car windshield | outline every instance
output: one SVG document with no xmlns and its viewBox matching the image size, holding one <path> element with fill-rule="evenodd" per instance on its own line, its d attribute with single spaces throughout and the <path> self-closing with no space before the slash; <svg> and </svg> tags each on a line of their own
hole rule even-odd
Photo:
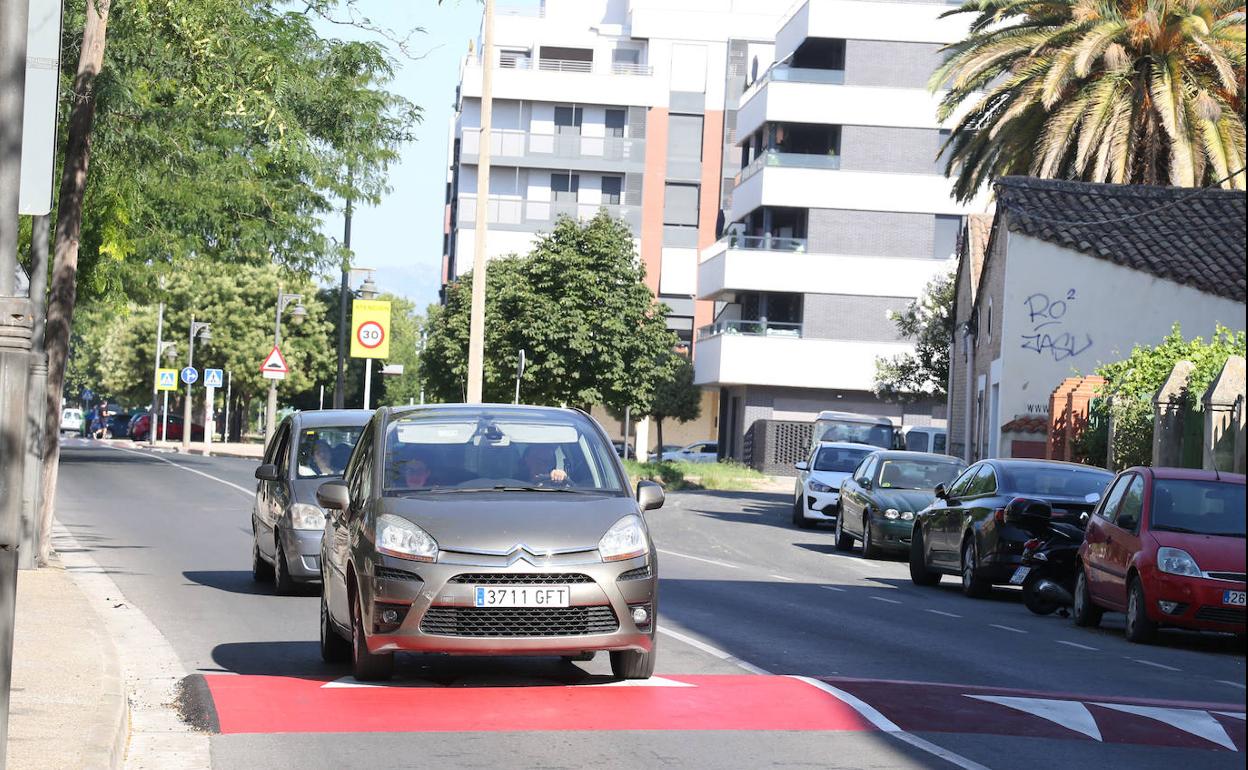
<svg viewBox="0 0 1248 770">
<path fill-rule="evenodd" d="M 482 490 L 595 492 L 624 493 L 625 484 L 616 471 L 615 453 L 588 418 L 574 413 L 555 411 L 447 411 L 420 411 L 399 417 L 387 426 L 384 468 L 385 491 L 389 494 Z"/>
<path fill-rule="evenodd" d="M 1037 465 L 1015 465 L 1007 468 L 1010 483 L 1008 488 L 1014 492 L 1047 496 L 1081 498 L 1089 502 L 1096 502 L 1114 476 L 1110 472 L 1096 469 L 1037 464 Z"/>
<path fill-rule="evenodd" d="M 1231 536 L 1243 538 L 1245 534 L 1245 485 L 1211 480 L 1158 479 L 1154 483 L 1151 517 L 1151 529 L 1211 535 Z"/>
<path fill-rule="evenodd" d="M 363 430 L 363 426 L 328 426 L 306 428 L 301 431 L 298 450 L 297 478 L 304 479 L 335 477 L 342 475 L 352 451 Z"/>
<path fill-rule="evenodd" d="M 933 489 L 939 484 L 948 484 L 965 468 L 960 463 L 919 459 L 885 459 L 880 466 L 878 484 L 880 488 L 901 489 Z"/>
<path fill-rule="evenodd" d="M 818 471 L 840 472 L 847 473 L 852 472 L 866 455 L 875 450 L 871 448 L 823 447 L 819 451 L 816 457 L 813 470 Z"/>
<path fill-rule="evenodd" d="M 875 424 L 852 421 L 826 420 L 818 420 L 815 431 L 819 433 L 818 440 L 823 441 L 837 441 L 867 444 L 886 449 L 891 448 L 893 444 L 894 428 L 889 424 Z"/>
</svg>

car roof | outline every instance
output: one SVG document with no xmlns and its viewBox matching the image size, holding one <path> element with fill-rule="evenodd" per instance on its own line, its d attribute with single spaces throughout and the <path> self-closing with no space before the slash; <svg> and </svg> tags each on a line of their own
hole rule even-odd
<svg viewBox="0 0 1248 770">
<path fill-rule="evenodd" d="M 373 414 L 373 410 L 355 409 L 332 409 L 330 410 L 313 410 L 296 412 L 291 416 L 302 427 L 346 426 L 365 426 Z"/>
<path fill-rule="evenodd" d="M 980 461 L 994 464 L 1006 470 L 1014 468 L 1039 467 L 1048 467 L 1060 469 L 1095 471 L 1112 475 L 1112 472 L 1100 467 L 1077 463 L 1052 460 L 1013 458 L 991 458 Z"/>
<path fill-rule="evenodd" d="M 964 463 L 961 459 L 951 455 L 934 453 L 899 450 L 886 450 L 880 449 L 877 454 L 883 459 L 932 459 L 950 463 L 948 464 Z"/>
<path fill-rule="evenodd" d="M 1141 471 L 1152 474 L 1154 478 L 1164 479 L 1212 481 L 1220 481 L 1228 483 L 1245 484 L 1245 475 L 1211 470 L 1168 467 L 1157 467 L 1149 468 L 1137 466 L 1127 469 L 1133 471 Z"/>
<path fill-rule="evenodd" d="M 581 410 L 568 408 L 533 405 L 497 404 L 493 403 L 476 404 L 454 403 L 444 403 L 382 408 L 392 416 L 398 416 L 436 411 L 457 411 L 474 412 L 487 411 L 496 412 L 535 413 L 555 413 L 586 416 Z"/>
</svg>

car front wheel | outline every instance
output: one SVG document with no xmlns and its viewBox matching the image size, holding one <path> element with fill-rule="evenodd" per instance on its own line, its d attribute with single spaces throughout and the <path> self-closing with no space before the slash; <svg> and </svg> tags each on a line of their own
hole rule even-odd
<svg viewBox="0 0 1248 770">
<path fill-rule="evenodd" d="M 793 508 L 792 519 L 795 526 L 804 529 L 808 529 L 813 528 L 814 522 L 805 517 L 804 502 L 800 491 L 794 502 Z"/>
<path fill-rule="evenodd" d="M 875 542 L 872 533 L 870 519 L 865 515 L 862 523 L 863 539 L 863 557 L 867 559 L 878 559 L 882 554 L 882 550 Z"/>
<path fill-rule="evenodd" d="M 609 656 L 612 673 L 617 679 L 632 680 L 641 680 L 648 679 L 653 675 L 657 650 L 657 636 L 654 645 L 649 652 L 633 651 L 612 651 Z"/>
<path fill-rule="evenodd" d="M 1077 576 L 1072 613 L 1075 624 L 1081 627 L 1095 627 L 1099 625 L 1103 615 L 1103 609 L 1096 605 L 1092 599 L 1084 570 L 1081 564 Z"/>
<path fill-rule="evenodd" d="M 1126 616 L 1125 633 L 1127 640 L 1134 643 L 1150 643 L 1155 638 L 1157 631 L 1157 624 L 1148 617 L 1146 599 L 1141 581 L 1137 577 L 1131 580 L 1128 592 L 1128 604 Z"/>
<path fill-rule="evenodd" d="M 352 639 L 353 677 L 359 681 L 385 681 L 393 676 L 394 657 L 393 653 L 372 653 L 368 650 L 362 616 L 361 602 L 357 595 L 352 608 Z"/>
<path fill-rule="evenodd" d="M 922 530 L 916 526 L 912 536 L 909 560 L 909 567 L 911 579 L 915 585 L 924 586 L 933 586 L 938 584 L 941 579 L 940 573 L 930 570 L 926 562 Z"/>
<path fill-rule="evenodd" d="M 253 529 L 253 555 L 252 576 L 254 581 L 259 582 L 266 582 L 273 578 L 273 567 L 263 559 L 258 546 L 258 540 Z"/>
<path fill-rule="evenodd" d="M 327 589 L 323 584 L 320 602 L 320 649 L 322 660 L 327 663 L 334 664 L 344 663 L 351 658 L 352 652 L 350 643 L 340 635 L 334 627 L 330 617 L 325 593 Z"/>
<path fill-rule="evenodd" d="M 843 527 L 844 511 L 843 506 L 838 513 L 835 529 L 835 546 L 838 551 L 844 552 L 848 552 L 852 550 L 854 543 L 854 538 L 846 533 Z"/>
<path fill-rule="evenodd" d="M 273 567 L 275 589 L 275 593 L 285 596 L 294 594 L 298 586 L 289 571 L 289 567 L 280 536 L 275 541 L 275 555 Z"/>
</svg>

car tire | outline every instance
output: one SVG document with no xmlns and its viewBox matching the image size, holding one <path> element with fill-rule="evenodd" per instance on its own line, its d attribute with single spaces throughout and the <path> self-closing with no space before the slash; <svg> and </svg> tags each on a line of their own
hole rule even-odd
<svg viewBox="0 0 1248 770">
<path fill-rule="evenodd" d="M 1157 633 L 1157 624 L 1148 617 L 1146 599 L 1142 584 L 1138 577 L 1133 577 L 1128 588 L 1128 602 L 1125 626 L 1125 635 L 1128 641 L 1141 644 L 1151 643 L 1155 638 Z"/>
<path fill-rule="evenodd" d="M 1037 615 L 1044 616 L 1054 613 L 1059 607 L 1058 603 L 1050 599 L 1045 598 L 1038 593 L 1037 587 L 1044 578 L 1043 573 L 1032 573 L 1024 582 L 1022 589 L 1024 605 L 1032 612 Z"/>
<path fill-rule="evenodd" d="M 339 664 L 344 663 L 351 659 L 352 652 L 350 642 L 340 635 L 334 627 L 330 618 L 325 590 L 323 586 L 320 601 L 320 652 L 323 661 L 330 664 Z"/>
<path fill-rule="evenodd" d="M 253 528 L 253 555 L 252 576 L 254 581 L 259 582 L 266 582 L 274 577 L 274 573 L 273 566 L 265 561 L 258 546 L 258 540 Z"/>
<path fill-rule="evenodd" d="M 909 559 L 909 569 L 912 583 L 919 586 L 935 586 L 940 582 L 942 575 L 938 572 L 933 571 L 927 566 L 924 550 L 924 542 L 921 528 L 915 527 L 912 536 Z"/>
<path fill-rule="evenodd" d="M 962 592 L 969 598 L 981 599 L 987 597 L 991 592 L 991 584 L 978 575 L 978 565 L 977 550 L 974 538 L 968 537 L 964 543 L 962 551 L 961 573 L 962 581 Z"/>
<path fill-rule="evenodd" d="M 848 552 L 852 550 L 855 542 L 854 538 L 844 532 L 843 525 L 844 512 L 842 508 L 838 513 L 835 528 L 835 549 L 841 552 Z"/>
<path fill-rule="evenodd" d="M 358 597 L 352 603 L 352 653 L 353 677 L 358 681 L 387 681 L 393 676 L 394 653 L 371 653 L 367 648 L 365 631 L 363 627 L 361 603 Z"/>
<path fill-rule="evenodd" d="M 792 519 L 794 525 L 802 529 L 810 529 L 814 527 L 814 522 L 806 518 L 805 514 L 803 497 L 799 495 L 794 501 Z"/>
<path fill-rule="evenodd" d="M 863 557 L 867 559 L 878 559 L 882 554 L 882 550 L 875 542 L 871 530 L 869 517 L 864 514 L 863 525 Z"/>
<path fill-rule="evenodd" d="M 648 679 L 653 675 L 657 650 L 657 638 L 655 637 L 654 644 L 649 652 L 631 651 L 610 651 L 610 664 L 613 676 L 623 680 L 641 680 Z"/>
<path fill-rule="evenodd" d="M 1095 604 L 1091 596 L 1083 566 L 1080 565 L 1077 573 L 1072 612 L 1074 623 L 1081 627 L 1095 627 L 1099 625 L 1103 616 L 1104 610 Z"/>
<path fill-rule="evenodd" d="M 275 594 L 286 596 L 294 594 L 298 588 L 297 584 L 290 574 L 283 545 L 280 536 L 275 539 L 275 554 L 273 567 Z"/>
</svg>

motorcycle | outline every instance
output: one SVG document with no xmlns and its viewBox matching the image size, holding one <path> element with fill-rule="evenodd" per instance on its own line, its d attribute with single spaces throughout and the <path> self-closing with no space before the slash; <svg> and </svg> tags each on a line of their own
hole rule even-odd
<svg viewBox="0 0 1248 770">
<path fill-rule="evenodd" d="M 1079 526 L 1052 521 L 1042 536 L 1032 538 L 1025 543 L 1021 564 L 1010 579 L 1011 585 L 1022 585 L 1025 606 L 1036 615 L 1048 615 L 1061 610 L 1065 616 L 1067 607 L 1072 606 L 1078 567 L 1077 554 L 1085 533 Z M 1080 523 L 1087 522 L 1085 514 Z"/>
</svg>

